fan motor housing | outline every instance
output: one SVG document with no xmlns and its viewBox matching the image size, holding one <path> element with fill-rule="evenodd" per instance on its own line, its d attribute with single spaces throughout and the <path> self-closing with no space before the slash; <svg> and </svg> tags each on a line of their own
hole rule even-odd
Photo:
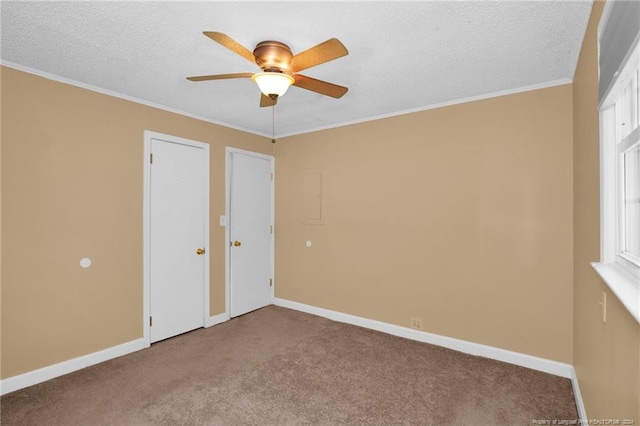
<svg viewBox="0 0 640 426">
<path fill-rule="evenodd" d="M 288 71 L 290 66 L 293 55 L 289 47 L 285 44 L 281 42 L 268 40 L 258 43 L 253 52 L 257 65 L 264 71 L 279 71 L 281 72 Z"/>
</svg>

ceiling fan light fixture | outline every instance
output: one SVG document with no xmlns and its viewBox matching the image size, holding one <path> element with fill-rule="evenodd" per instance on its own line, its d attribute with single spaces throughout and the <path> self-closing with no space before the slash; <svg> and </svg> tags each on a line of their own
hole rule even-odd
<svg viewBox="0 0 640 426">
<path fill-rule="evenodd" d="M 295 82 L 295 78 L 285 73 L 268 71 L 270 72 L 263 72 L 252 75 L 252 80 L 255 81 L 263 94 L 270 97 L 278 97 L 284 95 L 289 87 L 291 85 Z"/>
</svg>

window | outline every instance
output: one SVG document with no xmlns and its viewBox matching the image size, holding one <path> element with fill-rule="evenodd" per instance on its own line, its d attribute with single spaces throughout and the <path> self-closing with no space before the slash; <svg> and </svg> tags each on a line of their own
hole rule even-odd
<svg viewBox="0 0 640 426">
<path fill-rule="evenodd" d="M 601 185 L 601 261 L 593 265 L 611 289 L 636 319 L 640 323 L 640 125 L 639 91 L 640 69 L 640 44 L 638 37 L 626 55 L 626 59 L 618 72 L 613 75 L 600 103 Z"/>
<path fill-rule="evenodd" d="M 630 148 L 623 151 L 622 156 L 622 163 L 623 175 L 622 179 L 623 187 L 623 193 L 621 209 L 623 217 L 622 226 L 621 253 L 636 265 L 640 265 L 640 140 L 637 131 L 635 137 Z"/>
</svg>

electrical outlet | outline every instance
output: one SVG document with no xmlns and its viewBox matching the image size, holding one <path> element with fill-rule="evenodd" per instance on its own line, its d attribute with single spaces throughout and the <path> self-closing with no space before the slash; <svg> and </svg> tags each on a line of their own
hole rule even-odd
<svg viewBox="0 0 640 426">
<path fill-rule="evenodd" d="M 423 322 L 422 318 L 411 317 L 411 328 L 417 329 L 418 330 L 422 330 L 423 328 Z"/>
</svg>

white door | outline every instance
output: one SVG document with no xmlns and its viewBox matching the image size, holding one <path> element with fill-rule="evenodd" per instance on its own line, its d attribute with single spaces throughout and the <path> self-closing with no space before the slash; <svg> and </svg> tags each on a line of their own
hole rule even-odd
<svg viewBox="0 0 640 426">
<path fill-rule="evenodd" d="M 205 245 L 208 216 L 208 168 L 209 154 L 207 145 L 197 146 L 152 138 L 150 142 L 148 231 L 149 239 L 149 333 L 150 343 L 164 339 L 204 326 L 204 305 L 206 278 L 205 269 L 209 263 L 205 260 L 209 254 Z"/>
<path fill-rule="evenodd" d="M 272 222 L 273 200 L 273 183 L 272 179 L 273 157 L 242 151 L 228 149 L 229 184 L 229 218 L 228 222 L 230 242 L 229 252 L 230 266 L 229 270 L 230 290 L 230 316 L 235 317 L 265 306 L 272 303 L 273 232 Z"/>
</svg>

